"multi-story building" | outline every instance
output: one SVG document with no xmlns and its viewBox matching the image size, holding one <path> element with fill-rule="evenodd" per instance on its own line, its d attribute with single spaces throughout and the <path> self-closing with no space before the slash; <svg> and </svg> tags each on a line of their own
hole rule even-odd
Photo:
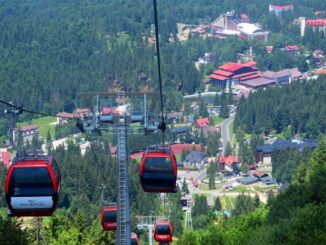
<svg viewBox="0 0 326 245">
<path fill-rule="evenodd" d="M 260 41 L 267 41 L 268 39 L 268 34 L 270 34 L 266 31 L 263 31 L 258 25 L 249 23 L 239 23 L 237 26 L 238 32 L 239 30 L 239 35 L 240 39 L 245 40 L 249 40 L 249 41 L 253 40 Z"/>
<path fill-rule="evenodd" d="M 19 128 L 15 128 L 13 131 L 13 141 L 15 142 L 19 141 L 18 140 L 19 135 L 21 135 L 22 139 L 24 144 L 28 142 L 32 142 L 32 141 L 34 137 L 37 139 L 39 138 L 39 129 L 37 125 L 28 125 Z"/>
</svg>

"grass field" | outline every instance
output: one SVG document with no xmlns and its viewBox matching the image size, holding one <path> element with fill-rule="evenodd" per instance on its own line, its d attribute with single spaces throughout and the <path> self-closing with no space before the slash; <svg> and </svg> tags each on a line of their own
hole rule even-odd
<svg viewBox="0 0 326 245">
<path fill-rule="evenodd" d="M 52 138 L 54 138 L 55 130 L 55 125 L 50 125 L 50 123 L 52 123 L 56 122 L 56 119 L 57 118 L 48 116 L 49 117 L 42 117 L 37 119 L 33 119 L 31 123 L 38 126 L 40 131 L 40 136 L 46 139 L 47 133 L 49 131 L 51 135 Z M 20 127 L 25 126 L 29 124 L 28 122 L 20 122 L 22 123 L 17 123 L 17 126 Z"/>
<path fill-rule="evenodd" d="M 235 199 L 235 197 L 223 196 L 225 197 L 220 197 L 220 200 L 222 205 L 222 209 L 225 210 L 233 210 L 235 206 L 236 197 Z"/>
<path fill-rule="evenodd" d="M 212 117 L 212 122 L 214 126 L 222 124 L 222 122 L 226 119 L 219 117 L 214 117 L 213 119 Z"/>
<path fill-rule="evenodd" d="M 252 193 L 256 193 L 251 190 L 245 187 L 236 187 L 231 190 L 227 192 L 237 192 Z"/>
<path fill-rule="evenodd" d="M 256 186 L 254 188 L 255 190 L 261 192 L 265 192 L 270 190 L 277 191 L 277 189 L 278 189 L 276 185 L 271 185 L 273 186 L 268 186 L 264 187 Z"/>
</svg>

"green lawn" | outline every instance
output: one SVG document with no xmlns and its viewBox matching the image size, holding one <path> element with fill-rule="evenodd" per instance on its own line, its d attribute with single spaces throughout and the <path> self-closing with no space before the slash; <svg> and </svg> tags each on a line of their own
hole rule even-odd
<svg viewBox="0 0 326 245">
<path fill-rule="evenodd" d="M 250 193 L 255 193 L 251 190 L 246 188 L 246 187 L 238 186 L 240 187 L 236 187 L 230 190 L 229 192 L 242 192 L 247 193 L 245 192 Z"/>
<path fill-rule="evenodd" d="M 233 210 L 235 206 L 235 204 L 236 198 L 234 197 L 224 196 L 226 197 L 220 197 L 220 200 L 222 205 L 222 209 L 227 210 Z"/>
<path fill-rule="evenodd" d="M 251 139 L 252 135 L 253 134 L 249 134 L 245 133 L 245 139 Z"/>
<path fill-rule="evenodd" d="M 222 122 L 226 119 L 224 118 L 219 117 L 215 117 L 211 119 L 212 122 L 214 126 L 222 124 Z"/>
<path fill-rule="evenodd" d="M 256 186 L 253 188 L 257 191 L 261 192 L 265 192 L 270 190 L 277 191 L 277 187 L 276 185 L 273 185 L 264 187 Z"/>
<path fill-rule="evenodd" d="M 42 117 L 37 119 L 33 119 L 31 123 L 38 126 L 40 131 L 40 136 L 46 139 L 47 133 L 49 131 L 51 135 L 52 138 L 54 138 L 55 130 L 55 125 L 50 125 L 50 123 L 56 122 L 56 118 L 54 117 L 49 116 L 47 117 Z M 19 127 L 25 126 L 29 124 L 28 122 L 21 122 L 16 124 Z"/>
<path fill-rule="evenodd" d="M 119 32 L 118 34 L 117 32 L 118 42 L 123 43 L 127 42 L 129 39 L 129 34 L 125 32 Z"/>
</svg>

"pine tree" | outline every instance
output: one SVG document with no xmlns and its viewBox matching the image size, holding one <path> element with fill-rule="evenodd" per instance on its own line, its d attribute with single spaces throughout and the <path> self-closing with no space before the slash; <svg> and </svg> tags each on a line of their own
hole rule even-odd
<svg viewBox="0 0 326 245">
<path fill-rule="evenodd" d="M 226 156 L 228 156 L 232 155 L 232 150 L 233 152 L 230 142 L 227 142 L 227 143 L 224 154 Z"/>
<path fill-rule="evenodd" d="M 188 187 L 185 177 L 182 184 L 182 192 L 188 194 L 190 193 Z"/>
<path fill-rule="evenodd" d="M 222 210 L 222 206 L 220 200 L 220 199 L 218 196 L 215 200 L 214 205 L 214 209 L 218 211 L 221 211 Z"/>
</svg>

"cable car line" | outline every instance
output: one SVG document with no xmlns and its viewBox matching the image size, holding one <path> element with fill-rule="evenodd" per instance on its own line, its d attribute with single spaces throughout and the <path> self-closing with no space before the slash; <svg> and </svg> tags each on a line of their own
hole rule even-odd
<svg viewBox="0 0 326 245">
<path fill-rule="evenodd" d="M 159 128 L 163 133 L 163 145 L 164 143 L 164 133 L 166 129 L 166 124 L 164 118 L 164 111 L 163 92 L 162 84 L 161 69 L 160 52 L 159 41 L 159 37 L 158 32 L 159 34 L 158 25 L 157 8 L 157 4 L 156 0 L 153 0 L 154 17 L 155 33 L 156 42 L 157 62 L 158 74 L 159 82 L 160 98 L 161 110 L 161 114 L 162 120 L 160 123 Z"/>
<path fill-rule="evenodd" d="M 70 119 L 78 120 L 78 118 L 76 117 L 68 117 L 70 118 L 62 116 L 59 117 L 59 116 L 47 113 L 40 112 L 26 109 L 21 106 L 17 106 L 3 100 L 0 100 L 0 104 L 1 103 L 8 106 L 12 107 L 18 110 L 22 110 L 20 111 L 25 112 L 37 115 L 48 116 L 59 118 Z"/>
</svg>

